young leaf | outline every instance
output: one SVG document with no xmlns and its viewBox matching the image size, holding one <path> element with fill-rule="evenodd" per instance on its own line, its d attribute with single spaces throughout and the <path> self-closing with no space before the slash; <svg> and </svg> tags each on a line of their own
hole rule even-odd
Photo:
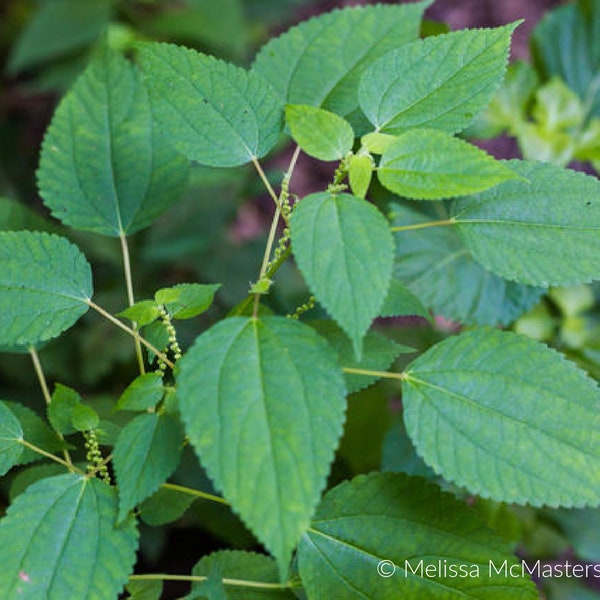
<svg viewBox="0 0 600 600">
<path fill-rule="evenodd" d="M 208 577 L 209 579 L 217 572 L 220 579 L 239 580 L 252 583 L 252 587 L 241 585 L 233 585 L 223 582 L 223 599 L 228 600 L 291 600 L 295 597 L 291 590 L 272 588 L 279 583 L 277 564 L 270 558 L 264 555 L 238 550 L 224 550 L 215 552 L 201 559 L 192 569 L 192 575 Z M 202 598 L 206 593 L 206 582 L 195 583 L 191 586 L 193 598 L 199 593 Z M 259 588 L 261 583 L 266 584 L 264 589 Z M 213 596 L 209 595 L 206 597 L 212 600 Z"/>
<path fill-rule="evenodd" d="M 283 103 L 307 104 L 322 107 L 343 116 L 349 115 L 358 109 L 358 81 L 366 66 L 387 52 L 418 38 L 421 16 L 431 1 L 425 0 L 421 2 L 391 6 L 378 6 L 355 7 L 334 11 L 304 22 L 264 45 L 256 57 L 252 70 L 266 79 L 277 93 Z"/>
<path fill-rule="evenodd" d="M 143 411 L 153 407 L 161 400 L 164 392 L 163 380 L 161 374 L 156 372 L 150 372 L 139 376 L 127 387 L 119 399 L 115 408 L 117 410 Z"/>
<path fill-rule="evenodd" d="M 133 233 L 147 226 L 182 194 L 187 178 L 187 163 L 156 130 L 153 120 L 153 109 L 137 72 L 125 59 L 102 47 L 73 88 L 60 104 L 44 139 L 38 175 L 40 193 L 53 215 L 71 227 L 114 236 Z"/>
<path fill-rule="evenodd" d="M 95 429 L 98 427 L 100 420 L 98 415 L 94 409 L 87 405 L 78 403 L 73 408 L 71 416 L 71 421 L 75 430 L 81 432 Z"/>
<path fill-rule="evenodd" d="M 374 166 L 373 160 L 370 155 L 362 154 L 350 156 L 348 163 L 348 178 L 352 194 L 356 197 L 364 199 L 368 190 L 372 177 Z"/>
<path fill-rule="evenodd" d="M 91 269 L 85 258 L 78 248 L 63 238 L 45 233 L 23 231 L 19 232 L 0 232 L 0 304 L 3 308 L 0 314 L 0 345 L 23 345 L 34 344 L 55 337 L 73 325 L 88 309 L 87 302 L 92 294 Z"/>
<path fill-rule="evenodd" d="M 24 447 L 20 442 L 23 437 L 23 430 L 19 421 L 17 418 L 4 402 L 0 401 L 0 476 L 4 475 L 14 466 L 20 462 Z"/>
<path fill-rule="evenodd" d="M 263 156 L 271 150 L 277 141 L 282 128 L 282 104 L 270 87 L 256 74 L 186 48 L 164 43 L 148 43 L 140 45 L 140 60 L 155 107 L 155 114 L 159 124 L 175 145 L 177 149 L 190 159 L 209 166 L 226 167 L 241 165 Z"/>
<path fill-rule="evenodd" d="M 382 185 L 396 194 L 410 198 L 431 200 L 471 194 L 487 189 L 507 180 L 516 178 L 515 173 L 505 164 L 494 159 L 482 150 L 464 141 L 435 130 L 415 129 L 400 135 L 388 146 L 381 159 L 377 173 Z"/>
<path fill-rule="evenodd" d="M 511 572 L 490 570 L 490 563 L 497 567 L 518 565 L 509 545 L 487 529 L 472 509 L 422 479 L 396 474 L 373 473 L 359 476 L 338 486 L 327 493 L 320 504 L 311 526 L 301 539 L 298 550 L 298 564 L 300 576 L 309 598 L 372 598 L 374 589 L 378 600 L 395 600 L 399 598 L 426 598 L 430 600 L 468 597 L 489 600 L 498 598 L 533 599 L 538 597 L 533 583 L 525 577 L 513 577 Z"/>
<path fill-rule="evenodd" d="M 458 132 L 465 128 L 489 102 L 502 80 L 507 62 L 511 35 L 517 24 L 513 23 L 503 27 L 460 31 L 434 36 L 405 45 L 387 54 L 367 68 L 361 79 L 359 91 L 360 106 L 377 131 L 393 134 L 398 134 L 413 128 L 428 128 L 440 130 L 450 134 Z"/>
<path fill-rule="evenodd" d="M 317 299 L 351 338 L 356 356 L 360 359 L 362 339 L 374 318 L 378 315 L 388 290 L 393 260 L 393 241 L 388 222 L 374 205 L 347 194 L 332 194 L 324 192 L 309 195 L 302 200 L 292 214 L 290 225 L 294 256 L 299 268 Z"/>
<path fill-rule="evenodd" d="M 97 479 L 71 474 L 67 474 L 44 479 L 32 485 L 16 499 L 0 522 L 0 587 L 5 598 L 96 598 L 100 600 L 114 600 L 121 591 L 134 566 L 138 535 L 133 517 L 116 528 L 117 506 L 116 490 Z"/>
<path fill-rule="evenodd" d="M 126 589 L 129 594 L 128 600 L 160 600 L 163 592 L 163 582 L 158 580 L 135 580 L 127 582 Z"/>
<path fill-rule="evenodd" d="M 154 493 L 158 488 L 173 472 L 178 465 L 182 449 L 184 438 L 180 424 L 176 419 L 168 415 L 160 415 L 156 413 L 148 413 L 137 416 L 123 428 L 114 448 L 114 466 L 118 484 L 119 498 L 119 507 L 118 522 L 123 521 L 134 506 Z"/>
<path fill-rule="evenodd" d="M 142 327 L 151 323 L 152 323 L 160 317 L 160 311 L 156 301 L 148 300 L 144 300 L 135 303 L 119 313 L 117 315 L 136 322 L 139 327 Z"/>
<path fill-rule="evenodd" d="M 305 153 L 322 161 L 332 161 L 341 160 L 352 148 L 354 140 L 354 133 L 352 127 L 346 120 L 334 113 L 307 105 L 295 104 L 288 104 L 285 109 L 286 121 L 290 129 L 292 137 Z"/>
<path fill-rule="evenodd" d="M 435 471 L 473 493 L 497 500 L 537 506 L 597 506 L 600 502 L 600 492 L 596 483 L 600 474 L 600 438 L 597 433 L 600 422 L 598 407 L 600 392 L 595 382 L 561 355 L 541 344 L 517 334 L 490 329 L 481 329 L 454 336 L 432 347 L 409 366 L 402 387 L 406 428 L 419 453 Z M 552 374 L 552 385 L 548 385 L 548 373 Z"/>
<path fill-rule="evenodd" d="M 175 319 L 187 319 L 195 317 L 208 309 L 212 303 L 216 292 L 222 286 L 219 284 L 202 284 L 182 283 L 171 287 L 158 290 L 155 295 L 155 300 L 157 304 L 165 305 L 171 317 Z"/>
<path fill-rule="evenodd" d="M 466 247 L 476 260 L 492 271 L 507 279 L 538 286 L 579 284 L 600 278 L 600 182 L 596 178 L 548 164 L 522 161 L 508 161 L 510 168 L 523 178 L 528 180 L 529 184 L 522 181 L 507 182 L 496 188 L 457 202 L 453 208 L 453 219 Z"/>
<path fill-rule="evenodd" d="M 71 434 L 78 430 L 74 425 L 73 421 L 74 411 L 77 406 L 82 406 L 82 399 L 78 392 L 67 386 L 57 383 L 52 396 L 52 401 L 48 407 L 48 418 L 55 431 L 61 434 Z"/>
<path fill-rule="evenodd" d="M 531 308 L 541 297 L 545 290 L 504 279 L 490 271 L 474 260 L 454 227 L 441 226 L 414 230 L 397 232 L 396 257 L 394 274 L 397 279 L 402 282 L 435 313 L 464 324 L 475 325 L 507 325 Z M 415 225 L 431 221 L 434 215 L 438 220 L 440 215 L 432 210 L 425 214 L 405 205 L 392 204 L 392 225 L 397 226 Z"/>
<path fill-rule="evenodd" d="M 294 320 L 280 317 L 249 318 L 232 317 L 218 323 L 200 336 L 179 363 L 177 396 L 187 433 L 210 477 L 231 503 L 233 508 L 275 557 L 282 577 L 286 574 L 292 551 L 308 523 L 322 491 L 341 432 L 344 417 L 346 392 L 342 374 L 333 351 L 310 327 Z"/>
</svg>

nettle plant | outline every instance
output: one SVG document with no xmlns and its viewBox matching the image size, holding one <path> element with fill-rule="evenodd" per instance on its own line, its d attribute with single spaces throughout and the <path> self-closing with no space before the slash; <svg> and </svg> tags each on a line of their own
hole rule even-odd
<svg viewBox="0 0 600 600">
<path fill-rule="evenodd" d="M 38 176 L 40 194 L 53 215 L 67 226 L 120 239 L 129 307 L 114 316 L 94 301 L 91 268 L 81 251 L 63 236 L 37 231 L 0 232 L 0 341 L 5 351 L 30 352 L 47 404 L 47 421 L 15 402 L 0 402 L 0 472 L 41 459 L 51 461 L 13 501 L 0 523 L 0 587 L 5 598 L 116 598 L 125 585 L 134 598 L 158 598 L 163 579 L 178 578 L 193 583 L 189 598 L 451 598 L 537 598 L 534 582 L 509 567 L 519 565 L 513 545 L 496 534 L 464 499 L 467 494 L 503 503 L 541 507 L 579 507 L 600 505 L 600 396 L 596 383 L 573 363 L 543 344 L 501 328 L 534 305 L 548 287 L 578 284 L 600 278 L 600 183 L 590 176 L 536 161 L 498 161 L 458 136 L 490 102 L 503 77 L 514 24 L 492 29 L 466 30 L 418 39 L 425 2 L 338 10 L 304 22 L 263 46 L 249 71 L 176 45 L 146 42 L 137 46 L 135 64 L 103 47 L 58 107 L 44 140 Z M 186 185 L 189 161 L 214 167 L 234 167 L 252 163 L 273 200 L 274 212 L 263 261 L 245 299 L 225 318 L 211 325 L 186 349 L 179 346 L 176 323 L 207 310 L 219 285 L 193 282 L 157 289 L 154 298 L 135 301 L 127 240 L 175 202 Z M 140 373 L 115 402 L 115 409 L 133 415 L 122 428 L 101 417 L 74 390 L 58 383 L 49 391 L 39 357 L 45 342 L 68 329 L 91 308 L 132 336 Z M 177 517 L 185 508 L 180 496 L 229 504 L 268 552 L 220 551 L 201 558 L 190 575 L 132 574 L 138 546 L 137 520 L 148 501 Z M 437 475 L 436 483 L 401 473 L 363 474 L 323 492 L 345 422 L 346 395 L 386 377 L 402 392 L 404 426 L 419 455 Z M 453 317 L 473 325 L 428 349 L 402 369 L 393 369 L 397 356 L 410 350 L 370 328 L 379 316 L 428 315 L 427 307 L 450 306 L 457 295 Z M 287 316 L 268 310 L 268 296 L 280 266 L 293 257 L 305 281 L 309 300 Z M 327 189 L 298 199 L 293 193 L 293 171 L 301 152 L 338 165 Z M 167 483 L 189 442 L 221 496 Z M 297 145 L 280 186 L 272 186 L 259 162 L 287 136 Z M 317 302 L 331 318 L 310 321 L 310 310 Z M 386 190 L 386 203 L 369 201 L 374 189 Z M 441 273 L 459 283 L 449 293 Z"/>
</svg>

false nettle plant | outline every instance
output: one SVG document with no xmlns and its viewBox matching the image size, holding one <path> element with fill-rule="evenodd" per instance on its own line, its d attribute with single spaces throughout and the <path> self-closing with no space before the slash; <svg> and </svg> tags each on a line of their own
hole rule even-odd
<svg viewBox="0 0 600 600">
<path fill-rule="evenodd" d="M 157 598 L 166 575 L 134 573 L 141 508 L 150 501 L 179 517 L 182 496 L 228 504 L 263 545 L 267 554 L 223 550 L 201 558 L 190 574 L 177 575 L 193 584 L 188 598 L 450 598 L 536 598 L 536 588 L 528 578 L 487 571 L 488 562 L 517 564 L 513 548 L 461 499 L 465 492 L 499 502 L 538 507 L 583 507 L 600 505 L 600 394 L 594 381 L 554 349 L 501 328 L 533 306 L 548 287 L 585 283 L 600 277 L 600 183 L 590 176 L 536 161 L 498 161 L 458 136 L 489 103 L 504 77 L 511 35 L 518 23 L 490 29 L 466 30 L 418 39 L 425 2 L 340 9 L 302 23 L 264 45 L 249 71 L 180 46 L 147 42 L 138 45 L 133 63 L 103 46 L 58 107 L 43 143 L 38 176 L 40 196 L 64 226 L 117 238 L 121 243 L 127 304 L 119 315 L 109 313 L 93 299 L 92 270 L 82 252 L 64 236 L 38 231 L 0 232 L 0 342 L 5 352 L 29 352 L 46 399 L 46 420 L 8 398 L 0 403 L 0 472 L 47 458 L 53 465 L 16 496 L 0 523 L 0 587 L 7 598 L 116 598 L 125 585 L 133 598 Z M 255 282 L 230 315 L 207 328 L 187 349 L 179 345 L 176 321 L 195 317 L 210 307 L 219 284 L 192 282 L 157 289 L 153 298 L 136 300 L 127 240 L 176 202 L 186 185 L 190 161 L 217 168 L 253 164 L 273 201 L 273 221 Z M 140 373 L 113 404 L 132 415 L 122 428 L 101 418 L 77 391 L 59 383 L 50 391 L 40 361 L 45 342 L 60 335 L 92 308 L 132 337 Z M 437 476 L 435 483 L 401 473 L 370 473 L 325 490 L 329 472 L 344 427 L 347 395 L 384 377 L 402 390 L 404 427 L 419 455 Z M 371 329 L 377 317 L 422 315 L 442 305 L 470 328 L 430 347 L 402 370 L 392 368 L 398 355 L 412 351 Z M 293 257 L 311 298 L 288 316 L 268 310 L 268 296 L 281 266 Z M 296 199 L 292 174 L 300 152 L 338 165 L 327 189 Z M 188 442 L 221 496 L 168 483 Z M 272 186 L 259 162 L 287 138 L 297 145 L 280 186 Z M 441 570 L 428 577 L 411 572 L 420 562 L 433 565 L 482 566 L 482 573 L 456 579 Z M 381 577 L 376 568 L 383 559 L 397 565 L 391 577 Z M 317 303 L 331 318 L 310 321 L 310 309 Z M 459 282 L 460 303 L 449 296 L 448 278 Z M 373 189 L 385 190 L 385 203 L 370 200 Z"/>
</svg>

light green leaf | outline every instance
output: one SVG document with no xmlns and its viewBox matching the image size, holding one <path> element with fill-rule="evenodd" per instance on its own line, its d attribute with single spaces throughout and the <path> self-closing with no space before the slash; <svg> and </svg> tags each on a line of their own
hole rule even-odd
<svg viewBox="0 0 600 600">
<path fill-rule="evenodd" d="M 508 161 L 510 168 L 531 183 L 520 181 L 508 182 L 478 195 L 458 201 L 453 208 L 453 218 L 466 247 L 476 260 L 492 271 L 507 279 L 540 286 L 577 284 L 600 278 L 600 182 L 596 178 L 548 164 L 519 161 Z"/>
<path fill-rule="evenodd" d="M 290 221 L 290 227 L 294 256 L 301 272 L 317 299 L 351 338 L 355 352 L 360 360 L 362 339 L 374 318 L 378 315 L 388 291 L 393 259 L 393 241 L 388 223 L 379 210 L 371 204 L 347 194 L 332 194 L 325 192 L 308 195 L 300 202 L 293 212 Z"/>
<path fill-rule="evenodd" d="M 177 393 L 181 413 L 189 437 L 210 477 L 243 520 L 276 558 L 281 577 L 285 576 L 292 551 L 310 519 L 325 484 L 331 461 L 341 433 L 344 417 L 346 392 L 342 374 L 333 351 L 310 327 L 294 320 L 280 317 L 249 318 L 233 317 L 220 322 L 201 335 L 180 362 Z"/>
<path fill-rule="evenodd" d="M 413 316 L 419 316 L 431 321 L 431 316 L 419 298 L 397 279 L 393 279 L 390 283 L 390 287 L 382 308 L 380 312 L 380 317 Z"/>
<path fill-rule="evenodd" d="M 116 490 L 97 479 L 68 474 L 44 479 L 32 485 L 9 507 L 6 515 L 0 522 L 0 587 L 5 598 L 21 598 L 57 600 L 68 598 L 93 598 L 99 600 L 114 600 L 121 591 L 134 566 L 138 535 L 133 518 L 116 528 L 117 504 Z"/>
<path fill-rule="evenodd" d="M 278 140 L 282 127 L 283 115 L 282 104 L 268 84 L 254 72 L 250 72 L 189 49 L 170 44 L 148 43 L 140 45 L 140 60 L 155 107 L 155 114 L 159 124 L 178 150 L 190 159 L 209 166 L 224 167 L 242 165 L 267 154 Z"/>
<path fill-rule="evenodd" d="M 73 417 L 75 408 L 81 405 L 82 399 L 78 392 L 71 388 L 56 382 L 54 391 L 52 395 L 52 401 L 47 408 L 48 418 L 54 430 L 61 434 L 68 434 L 73 433 L 78 430 L 73 423 Z"/>
<path fill-rule="evenodd" d="M 184 440 L 183 431 L 177 419 L 168 415 L 160 415 L 156 413 L 146 413 L 136 417 L 123 428 L 115 445 L 113 462 L 117 479 L 119 495 L 119 509 L 118 522 L 123 521 L 134 506 L 154 493 L 159 487 L 173 472 L 178 465 Z"/>
<path fill-rule="evenodd" d="M 128 386 L 118 400 L 115 410 L 122 410 L 143 411 L 153 407 L 161 400 L 164 390 L 162 375 L 157 372 L 150 372 L 139 376 Z"/>
<path fill-rule="evenodd" d="M 144 300 L 135 303 L 119 313 L 118 315 L 137 323 L 138 326 L 142 327 L 151 323 L 152 323 L 160 317 L 160 311 L 155 300 Z"/>
<path fill-rule="evenodd" d="M 395 277 L 406 285 L 423 303 L 437 314 L 464 324 L 475 325 L 507 325 L 527 311 L 540 299 L 544 290 L 504 279 L 490 271 L 474 260 L 454 227 L 441 226 L 414 230 L 396 232 L 397 244 L 395 267 Z M 431 209 L 427 215 L 406 205 L 392 204 L 392 222 L 394 226 L 407 226 L 414 225 L 439 219 L 440 214 Z"/>
<path fill-rule="evenodd" d="M 179 198 L 187 181 L 187 163 L 157 131 L 153 121 L 153 109 L 137 72 L 125 59 L 103 47 L 73 88 L 60 104 L 44 139 L 38 175 L 40 193 L 53 215 L 72 227 L 113 236 L 133 233 L 147 226 Z"/>
<path fill-rule="evenodd" d="M 354 140 L 354 133 L 352 127 L 346 120 L 334 113 L 308 105 L 298 104 L 287 104 L 285 110 L 286 122 L 290 129 L 292 138 L 306 154 L 323 161 L 332 161 L 341 160 L 352 148 Z"/>
<path fill-rule="evenodd" d="M 100 420 L 96 411 L 89 406 L 82 404 L 76 404 L 73 408 L 71 417 L 71 421 L 75 430 L 81 432 L 95 429 L 98 427 Z"/>
<path fill-rule="evenodd" d="M 490 561 L 496 568 L 518 566 L 509 545 L 493 534 L 480 520 L 475 512 L 453 496 L 420 479 L 397 474 L 372 473 L 343 483 L 327 493 L 320 505 L 311 527 L 302 537 L 298 550 L 299 573 L 309 598 L 373 598 L 374 589 L 378 600 L 390 600 L 420 598 L 431 600 L 457 598 L 533 600 L 538 597 L 534 584 L 525 577 L 511 577 L 510 573 L 490 571 Z"/>
<path fill-rule="evenodd" d="M 160 487 L 157 491 L 141 503 L 139 508 L 141 519 L 149 525 L 154 527 L 170 523 L 180 518 L 187 510 L 196 499 L 194 496 L 174 489 Z"/>
<path fill-rule="evenodd" d="M 349 8 L 333 11 L 302 23 L 264 45 L 258 53 L 252 68 L 269 82 L 283 102 L 320 106 L 343 116 L 349 115 L 358 109 L 358 82 L 363 71 L 370 63 L 390 50 L 417 39 L 422 15 L 431 2 L 427 0 L 421 2 L 391 6 L 381 5 Z"/>
<path fill-rule="evenodd" d="M 352 155 L 348 160 L 348 179 L 352 194 L 356 197 L 364 199 L 368 190 L 369 186 L 371 182 L 374 165 L 372 157 L 366 154 Z"/>
<path fill-rule="evenodd" d="M 465 30 L 431 37 L 408 44 L 388 53 L 366 69 L 361 79 L 359 91 L 360 106 L 377 131 L 394 134 L 398 134 L 413 128 L 431 128 L 454 134 L 465 128 L 489 102 L 502 80 L 507 62 L 511 35 L 517 24 L 513 23 L 499 28 Z"/>
<path fill-rule="evenodd" d="M 163 592 L 163 582 L 156 580 L 133 580 L 128 583 L 126 587 L 129 596 L 128 600 L 160 600 Z"/>
<path fill-rule="evenodd" d="M 400 345 L 389 339 L 375 332 L 371 331 L 366 334 L 363 344 L 363 360 L 357 361 L 354 354 L 351 340 L 347 336 L 333 321 L 314 321 L 307 323 L 312 327 L 324 338 L 325 338 L 337 354 L 339 364 L 349 368 L 382 371 L 386 371 L 400 354 L 413 352 L 413 349 Z M 344 373 L 348 393 L 353 393 L 374 383 L 379 378 L 372 376 L 359 375 L 350 373 Z"/>
<path fill-rule="evenodd" d="M 0 476 L 4 475 L 14 466 L 20 463 L 24 448 L 20 442 L 23 438 L 23 430 L 19 421 L 15 415 L 5 403 L 0 400 Z"/>
<path fill-rule="evenodd" d="M 567 87 L 561 79 L 554 77 L 536 91 L 535 97 L 536 101 L 532 109 L 532 115 L 539 124 L 549 130 L 565 129 L 571 127 L 576 127 L 582 124 L 585 117 L 583 103 L 574 92 Z"/>
<path fill-rule="evenodd" d="M 223 582 L 223 598 L 235 600 L 291 600 L 295 597 L 291 590 L 281 589 L 273 589 L 272 586 L 279 584 L 277 565 L 272 559 L 264 555 L 238 550 L 224 550 L 215 552 L 201 559 L 192 569 L 192 575 L 211 578 L 215 573 L 219 573 L 219 579 L 234 579 L 251 582 L 258 585 L 252 587 L 234 586 Z M 204 597 L 205 587 L 205 582 L 192 584 L 192 597 Z M 259 586 L 262 582 L 267 586 L 261 590 Z M 214 596 L 208 594 L 207 599 L 213 600 Z"/>
<path fill-rule="evenodd" d="M 158 290 L 155 295 L 155 301 L 159 304 L 165 305 L 171 317 L 175 319 L 187 319 L 195 317 L 208 309 L 212 303 L 216 292 L 222 286 L 219 284 L 202 284 L 182 283 L 171 287 Z"/>
<path fill-rule="evenodd" d="M 492 499 L 523 504 L 575 507 L 600 504 L 600 492 L 596 483 L 600 474 L 600 438 L 597 433 L 600 422 L 600 392 L 595 382 L 560 354 L 537 342 L 516 334 L 492 329 L 481 329 L 455 336 L 429 349 L 408 367 L 402 387 L 406 428 L 419 453 L 435 471 L 473 493 Z"/>
<path fill-rule="evenodd" d="M 55 337 L 73 325 L 88 309 L 87 302 L 92 294 L 91 269 L 85 258 L 78 248 L 63 238 L 49 234 L 25 231 L 17 232 L 0 232 L 0 305 L 3 309 L 0 313 L 0 345 L 20 345 L 33 344 Z"/>
<path fill-rule="evenodd" d="M 395 140 L 397 136 L 378 132 L 371 132 L 362 136 L 361 141 L 362 145 L 371 153 L 380 155 L 385 153 L 391 143 Z"/>
<path fill-rule="evenodd" d="M 8 64 L 8 72 L 14 74 L 60 58 L 95 42 L 109 23 L 112 0 L 87 0 L 83 3 L 79 0 L 54 0 L 41 3 L 14 45 Z"/>
<path fill-rule="evenodd" d="M 427 200 L 447 198 L 469 194 L 487 189 L 507 180 L 516 178 L 515 173 L 505 164 L 494 159 L 482 150 L 464 141 L 435 130 L 416 129 L 400 135 L 388 146 L 381 159 L 377 173 L 382 185 L 396 194 L 410 198 Z"/>
</svg>

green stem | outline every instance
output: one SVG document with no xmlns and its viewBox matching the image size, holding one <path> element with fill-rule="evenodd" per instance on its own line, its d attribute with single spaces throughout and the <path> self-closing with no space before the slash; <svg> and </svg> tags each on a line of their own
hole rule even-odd
<svg viewBox="0 0 600 600">
<path fill-rule="evenodd" d="M 431 227 L 452 225 L 456 223 L 454 218 L 447 219 L 441 220 L 402 226 L 392 227 L 390 231 L 395 232 L 414 230 L 422 229 Z"/>
<path fill-rule="evenodd" d="M 165 483 L 161 485 L 162 488 L 171 490 L 190 495 L 199 498 L 212 501 L 218 503 L 229 506 L 229 502 L 223 498 L 218 496 L 214 495 L 198 490 L 174 484 L 169 483 Z"/>
<path fill-rule="evenodd" d="M 394 373 L 377 371 L 346 367 L 342 367 L 343 372 L 350 374 L 354 374 L 372 377 L 389 378 L 387 379 L 406 380 L 408 376 L 404 373 Z"/>
<path fill-rule="evenodd" d="M 64 460 L 60 458 L 55 455 L 48 452 L 21 438 L 22 439 L 17 440 L 18 442 L 27 448 L 47 458 L 64 466 L 71 472 L 76 472 L 83 475 L 85 474 L 84 472 L 74 466 L 70 461 Z"/>
<path fill-rule="evenodd" d="M 262 181 L 274 202 L 276 206 L 279 206 L 279 203 L 277 195 L 273 189 L 260 164 L 257 159 L 253 156 L 252 162 L 260 177 Z"/>
<path fill-rule="evenodd" d="M 167 356 L 144 338 L 140 336 L 138 332 L 135 331 L 117 319 L 110 313 L 95 303 L 90 299 L 86 299 L 86 303 L 104 317 L 118 327 L 133 337 L 137 337 L 144 346 L 145 346 L 160 358 L 166 364 L 172 369 L 174 368 L 174 363 L 169 360 Z"/>
<path fill-rule="evenodd" d="M 202 582 L 207 580 L 208 576 L 179 575 L 160 574 L 151 573 L 151 574 L 130 575 L 130 580 L 150 580 L 173 581 L 198 582 Z M 245 587 L 257 589 L 272 590 L 285 590 L 290 588 L 290 584 L 271 583 L 225 578 L 221 581 L 225 585 L 240 587 Z"/>
<path fill-rule="evenodd" d="M 134 297 L 130 256 L 126 234 L 122 233 L 120 235 L 120 240 L 124 266 L 124 272 L 126 283 L 127 293 L 129 306 L 132 306 L 135 302 Z M 145 373 L 144 360 L 139 336 L 136 334 L 134 337 L 134 342 L 137 359 L 140 372 L 142 375 Z M 134 332 L 138 331 L 136 322 L 132 322 Z"/>
</svg>

